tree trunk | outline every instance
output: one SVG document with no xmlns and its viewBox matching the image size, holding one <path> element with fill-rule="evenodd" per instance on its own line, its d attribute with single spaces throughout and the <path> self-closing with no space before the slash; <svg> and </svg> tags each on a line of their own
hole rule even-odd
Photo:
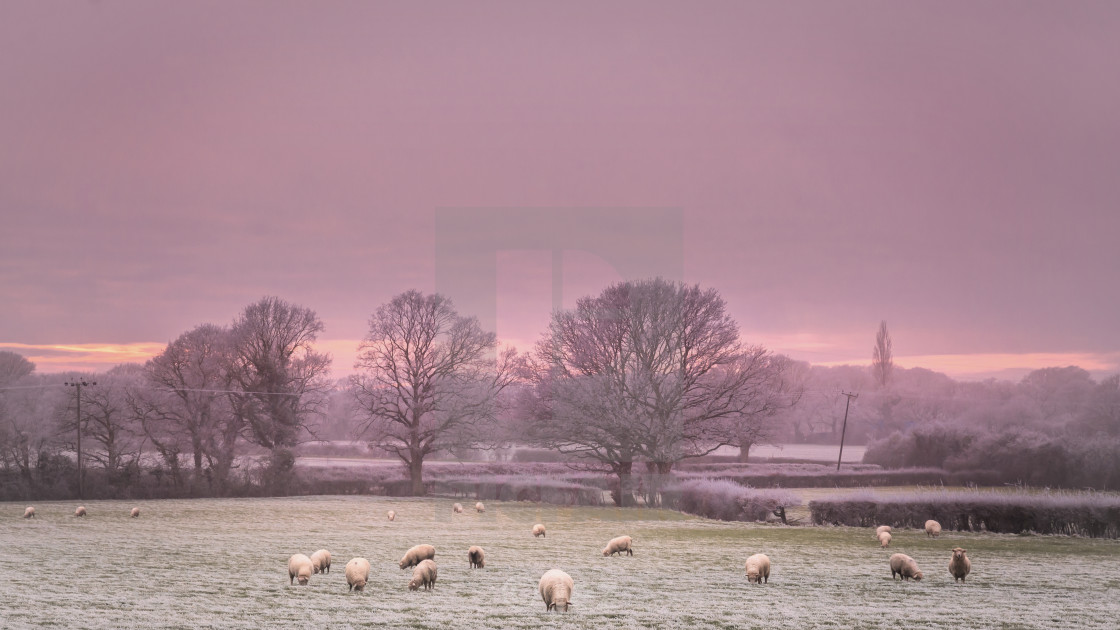
<svg viewBox="0 0 1120 630">
<path fill-rule="evenodd" d="M 423 454 L 413 451 L 410 455 L 409 470 L 411 485 L 411 496 L 424 496 L 426 492 L 423 480 Z"/>
<path fill-rule="evenodd" d="M 753 444 L 751 442 L 747 441 L 740 440 L 739 449 L 738 462 L 744 464 L 748 462 L 749 452 Z"/>
<path fill-rule="evenodd" d="M 612 498 L 614 499 L 616 506 L 623 507 L 634 506 L 634 501 L 632 473 L 633 462 L 620 462 L 617 468 L 617 472 L 619 479 L 618 488 L 612 492 Z"/>
</svg>

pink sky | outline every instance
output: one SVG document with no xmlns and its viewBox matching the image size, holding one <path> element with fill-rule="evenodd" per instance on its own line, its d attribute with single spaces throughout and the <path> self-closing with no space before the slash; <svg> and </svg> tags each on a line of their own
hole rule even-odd
<svg viewBox="0 0 1120 630">
<path fill-rule="evenodd" d="M 1099 375 L 1120 371 L 1119 289 L 1120 127 L 1120 5 L 1112 2 L 578 3 L 11 2 L 0 3 L 0 346 L 33 357 L 43 372 L 142 359 L 184 331 L 204 322 L 228 323 L 246 305 L 269 293 L 314 308 L 325 321 L 324 341 L 344 373 L 372 310 L 401 290 L 437 288 L 436 209 L 679 209 L 683 279 L 721 290 L 747 339 L 815 363 L 867 362 L 879 320 L 888 320 L 899 364 L 938 369 L 962 378 L 1015 377 L 1032 368 L 1077 363 Z M 551 253 L 514 240 L 496 259 L 498 334 L 523 346 L 538 336 L 553 304 Z M 563 252 L 564 302 L 622 277 L 610 263 L 577 248 Z M 619 247 L 641 247 L 636 235 Z"/>
</svg>

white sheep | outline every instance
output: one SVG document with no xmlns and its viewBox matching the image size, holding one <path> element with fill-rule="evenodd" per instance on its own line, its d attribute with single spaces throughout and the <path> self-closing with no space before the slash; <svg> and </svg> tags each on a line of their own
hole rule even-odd
<svg viewBox="0 0 1120 630">
<path fill-rule="evenodd" d="M 456 513 L 462 513 L 463 511 L 463 506 L 459 503 L 455 503 L 453 506 L 453 512 Z"/>
<path fill-rule="evenodd" d="M 35 508 L 32 506 L 28 506 L 25 510 L 24 514 L 24 518 L 26 519 L 35 518 Z"/>
<path fill-rule="evenodd" d="M 409 584 L 409 589 L 415 591 L 422 587 L 428 590 L 433 588 L 437 578 L 437 567 L 433 560 L 429 559 L 425 559 L 416 566 Z"/>
<path fill-rule="evenodd" d="M 602 555 L 606 556 L 610 556 L 616 553 L 620 555 L 624 552 L 633 557 L 632 544 L 632 538 L 629 536 L 620 536 L 610 540 L 607 545 L 602 551 Z"/>
<path fill-rule="evenodd" d="M 885 525 L 877 527 L 875 533 L 877 539 L 882 532 L 893 533 L 891 526 Z"/>
<path fill-rule="evenodd" d="M 913 558 L 905 554 L 900 553 L 896 553 L 891 556 L 889 560 L 892 573 L 892 580 L 898 574 L 905 582 L 912 578 L 917 581 L 921 580 L 923 575 Z"/>
<path fill-rule="evenodd" d="M 485 507 L 483 503 L 481 502 L 476 502 L 475 507 L 475 508 L 478 513 L 481 513 L 485 512 Z"/>
<path fill-rule="evenodd" d="M 768 583 L 771 565 L 770 560 L 766 554 L 759 553 L 751 556 L 747 559 L 745 564 L 746 576 L 749 583 Z"/>
<path fill-rule="evenodd" d="M 399 564 L 401 570 L 417 565 L 422 561 L 428 559 L 434 559 L 435 553 L 435 547 L 429 544 L 422 544 L 410 548 L 402 558 Z"/>
<path fill-rule="evenodd" d="M 74 517 L 85 517 L 87 513 L 85 506 L 80 506 L 75 510 Z"/>
<path fill-rule="evenodd" d="M 345 574 L 347 582 L 349 586 L 349 591 L 362 591 L 368 580 L 371 566 L 368 560 L 364 558 L 358 557 L 350 560 L 345 566 Z"/>
<path fill-rule="evenodd" d="M 396 516 L 396 515 L 395 511 L 391 510 L 390 509 L 387 513 L 387 517 L 389 521 L 394 521 Z"/>
<path fill-rule="evenodd" d="M 543 574 L 539 583 L 539 590 L 546 607 L 546 611 L 554 609 L 567 612 L 574 586 L 572 578 L 566 573 L 558 569 L 551 569 Z"/>
<path fill-rule="evenodd" d="M 952 550 L 953 554 L 949 564 L 949 572 L 954 578 L 954 583 L 958 580 L 965 581 L 966 576 L 970 573 L 971 567 L 970 561 L 966 554 L 966 550 L 958 547 Z"/>
<path fill-rule="evenodd" d="M 538 523 L 533 526 L 532 531 L 532 535 L 535 537 L 546 537 L 545 525 Z"/>
<path fill-rule="evenodd" d="M 941 525 L 937 521 L 933 520 L 927 520 L 925 524 L 925 530 L 927 534 L 927 537 L 938 537 L 941 531 Z"/>
<path fill-rule="evenodd" d="M 289 560 L 288 569 L 290 580 L 290 586 L 297 579 L 300 585 L 306 585 L 313 573 L 313 564 L 310 558 L 303 554 L 298 553 L 292 555 Z"/>
<path fill-rule="evenodd" d="M 137 507 L 133 507 L 130 512 L 130 517 L 133 518 L 138 518 L 140 515 L 140 509 Z"/>
<path fill-rule="evenodd" d="M 483 549 L 478 546 L 471 546 L 468 550 L 468 559 L 470 568 L 484 568 L 485 562 L 485 554 Z"/>
<path fill-rule="evenodd" d="M 878 536 L 878 538 L 881 548 L 886 548 L 890 545 L 892 538 L 891 532 L 881 532 Z"/>
<path fill-rule="evenodd" d="M 313 564 L 314 573 L 329 573 L 332 557 L 329 551 L 325 549 L 320 549 L 313 553 L 310 557 Z"/>
</svg>

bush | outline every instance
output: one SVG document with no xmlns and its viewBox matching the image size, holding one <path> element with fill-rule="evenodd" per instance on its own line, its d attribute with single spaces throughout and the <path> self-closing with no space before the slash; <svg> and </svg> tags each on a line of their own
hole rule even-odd
<svg viewBox="0 0 1120 630">
<path fill-rule="evenodd" d="M 662 491 L 663 505 L 688 513 L 715 519 L 730 521 L 767 521 L 773 516 L 782 518 L 785 509 L 801 505 L 801 499 L 788 491 L 767 489 L 762 490 L 745 487 L 728 480 L 703 478 L 676 482 L 669 485 Z"/>
<path fill-rule="evenodd" d="M 1001 533 L 1020 533 L 1059 534 L 1109 538 L 1120 538 L 1120 497 L 1091 492 L 1072 493 L 1002 494 L 963 491 L 938 493 L 916 493 L 912 495 L 882 497 L 869 492 L 856 493 L 850 496 L 815 500 L 809 503 L 813 523 L 867 527 L 885 524 L 903 528 L 922 528 L 927 519 L 937 520 L 945 530 L 986 531 Z"/>
<path fill-rule="evenodd" d="M 519 475 L 482 475 L 478 476 L 444 479 L 432 483 L 432 491 L 439 494 L 449 494 L 471 497 L 479 500 L 530 501 L 563 505 L 604 505 L 603 489 L 547 476 Z"/>
</svg>

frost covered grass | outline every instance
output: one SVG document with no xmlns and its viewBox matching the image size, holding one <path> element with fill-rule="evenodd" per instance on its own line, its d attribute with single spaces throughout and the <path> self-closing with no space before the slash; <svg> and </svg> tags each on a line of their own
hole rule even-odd
<svg viewBox="0 0 1120 630">
<path fill-rule="evenodd" d="M 486 513 L 452 514 L 452 499 L 390 499 L 369 496 L 88 502 L 89 517 L 73 518 L 74 502 L 36 502 L 38 519 L 22 520 L 24 504 L 0 503 L 0 542 L 7 561 L 0 564 L 0 626 L 7 628 L 381 628 L 604 628 L 720 627 L 725 628 L 1113 628 L 1120 615 L 1120 543 L 1108 540 L 947 532 L 931 540 L 920 530 L 896 530 L 890 549 L 880 549 L 870 528 L 792 527 L 707 520 L 662 510 L 554 506 L 525 503 L 487 502 Z M 440 576 L 433 591 L 408 592 L 410 572 L 397 569 L 398 560 L 411 545 L 433 543 Z M 542 572 L 560 567 L 576 580 L 571 613 L 546 613 L 536 587 Z M 285 562 L 293 552 L 309 553 L 324 546 L 335 556 L 331 574 L 313 576 L 308 587 L 289 586 Z M 913 556 L 927 577 L 919 583 L 891 581 L 887 558 L 896 551 Z M 342 567 L 355 555 L 369 558 L 373 569 L 365 593 L 348 593 Z M 765 552 L 774 563 L 770 583 L 758 586 L 746 584 L 743 563 L 751 553 Z M 952 547 L 966 547 L 974 569 L 965 584 L 954 584 L 946 569 Z M 635 556 L 605 558 L 599 553 L 610 537 L 633 535 Z M 486 548 L 486 569 L 469 570 L 465 552 L 472 543 Z M 532 538 L 529 528 L 538 521 L 549 527 L 546 538 Z M 133 504 L 141 508 L 139 520 L 127 517 Z M 398 513 L 395 523 L 385 520 L 389 508 Z"/>
</svg>

